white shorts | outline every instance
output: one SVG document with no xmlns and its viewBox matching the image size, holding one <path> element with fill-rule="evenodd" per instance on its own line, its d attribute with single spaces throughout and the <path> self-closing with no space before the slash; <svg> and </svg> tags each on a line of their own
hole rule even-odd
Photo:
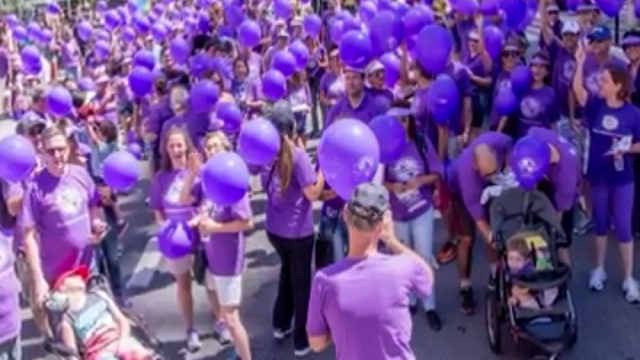
<svg viewBox="0 0 640 360">
<path fill-rule="evenodd" d="M 214 275 L 207 271 L 205 277 L 205 284 L 207 289 L 217 293 L 218 300 L 221 306 L 238 306 L 241 304 L 242 296 L 242 275 L 230 276 L 220 276 Z"/>
<path fill-rule="evenodd" d="M 191 254 L 175 259 L 164 258 L 165 264 L 169 272 L 175 276 L 179 275 L 183 275 L 192 271 L 193 264 L 194 258 L 192 254 Z"/>
</svg>

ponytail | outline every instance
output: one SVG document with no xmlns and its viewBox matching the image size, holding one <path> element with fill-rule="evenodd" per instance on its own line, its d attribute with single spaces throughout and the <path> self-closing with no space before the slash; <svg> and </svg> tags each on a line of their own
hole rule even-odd
<svg viewBox="0 0 640 360">
<path fill-rule="evenodd" d="M 293 170 L 293 149 L 287 137 L 282 135 L 281 140 L 281 144 L 276 163 L 279 177 L 280 181 L 281 191 L 282 194 L 286 190 L 290 183 Z"/>
</svg>

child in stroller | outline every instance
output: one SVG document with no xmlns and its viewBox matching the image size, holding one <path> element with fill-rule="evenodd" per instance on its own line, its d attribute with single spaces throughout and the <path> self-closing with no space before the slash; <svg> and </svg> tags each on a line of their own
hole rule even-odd
<svg viewBox="0 0 640 360">
<path fill-rule="evenodd" d="M 552 269 L 551 259 L 549 258 L 548 247 L 544 238 L 538 233 L 531 231 L 523 231 L 517 233 L 507 240 L 506 244 L 507 258 L 507 264 L 510 274 L 517 277 L 534 276 L 536 271 L 544 271 Z M 513 284 L 510 289 L 511 295 L 509 299 L 510 304 L 524 308 L 535 309 L 539 309 L 546 308 L 552 305 L 558 295 L 558 288 L 552 288 L 546 289 L 538 293 L 532 293 L 531 289 L 517 284 Z"/>
<path fill-rule="evenodd" d="M 90 273 L 86 267 L 80 266 L 65 273 L 57 279 L 53 286 L 53 292 L 49 298 L 47 308 L 54 332 L 68 353 L 63 355 L 65 359 L 82 360 L 152 360 L 156 358 L 153 351 L 143 346 L 141 342 L 132 335 L 130 319 L 116 306 L 114 302 L 106 292 L 99 289 L 88 289 L 87 282 Z"/>
</svg>

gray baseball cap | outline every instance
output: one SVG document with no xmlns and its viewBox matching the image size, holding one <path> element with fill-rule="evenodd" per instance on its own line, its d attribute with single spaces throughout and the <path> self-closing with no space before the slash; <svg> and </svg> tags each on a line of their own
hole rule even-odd
<svg viewBox="0 0 640 360">
<path fill-rule="evenodd" d="M 275 102 L 268 113 L 267 117 L 273 124 L 276 128 L 280 134 L 287 135 L 292 135 L 294 130 L 295 124 L 295 118 L 291 107 L 291 103 L 286 100 L 280 100 Z"/>
<path fill-rule="evenodd" d="M 362 183 L 355 188 L 349 201 L 347 207 L 352 214 L 370 222 L 381 221 L 385 213 L 389 208 L 389 194 L 386 188 L 379 184 L 369 183 Z"/>
</svg>

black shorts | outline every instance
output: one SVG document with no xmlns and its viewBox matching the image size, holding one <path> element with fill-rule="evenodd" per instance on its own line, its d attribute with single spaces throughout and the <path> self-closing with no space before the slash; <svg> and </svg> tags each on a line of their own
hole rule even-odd
<svg viewBox="0 0 640 360">
<path fill-rule="evenodd" d="M 566 240 L 565 242 L 558 242 L 557 245 L 558 248 L 567 248 L 571 246 L 573 238 L 573 234 L 575 225 L 575 215 L 577 211 L 577 204 L 575 203 L 569 210 L 562 212 L 561 227 L 565 234 Z M 555 191 L 554 187 L 552 183 L 546 180 L 543 180 L 538 183 L 537 189 L 546 195 L 554 206 L 555 208 L 554 199 L 554 195 Z"/>
</svg>

